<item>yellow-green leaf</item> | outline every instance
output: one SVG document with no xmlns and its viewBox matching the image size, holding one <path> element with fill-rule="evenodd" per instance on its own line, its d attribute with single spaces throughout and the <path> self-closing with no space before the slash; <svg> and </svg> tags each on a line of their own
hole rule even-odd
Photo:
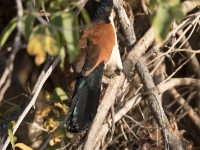
<svg viewBox="0 0 200 150">
<path fill-rule="evenodd" d="M 47 35 L 39 34 L 35 34 L 37 35 L 34 35 L 30 38 L 27 49 L 28 54 L 33 55 L 31 56 L 35 56 L 35 63 L 38 65 L 42 64 L 45 60 L 46 52 L 52 56 L 54 56 L 58 54 L 58 48 L 55 41 L 51 36 Z"/>
<path fill-rule="evenodd" d="M 87 12 L 84 8 L 80 8 L 81 12 L 81 14 L 83 17 L 83 18 L 87 25 L 89 25 L 91 22 L 90 18 Z"/>
<path fill-rule="evenodd" d="M 166 36 L 169 30 L 169 27 L 171 23 L 173 18 L 172 17 L 169 12 L 168 9 L 167 9 L 163 6 L 161 6 L 157 8 L 157 11 L 155 16 L 152 21 L 152 24 L 155 30 L 156 36 L 156 40 L 159 42 L 161 42 Z"/>
<path fill-rule="evenodd" d="M 65 57 L 66 55 L 64 46 L 63 45 L 60 49 L 60 51 L 59 55 L 61 60 L 60 67 L 63 71 L 64 69 Z"/>
<path fill-rule="evenodd" d="M 74 59 L 78 51 L 77 52 L 78 46 L 78 21 L 76 15 L 72 13 L 66 13 L 68 14 L 63 14 L 62 17 L 64 30 L 64 37 L 67 42 L 67 45 L 68 51 L 70 55 L 70 62 L 73 62 Z"/>
<path fill-rule="evenodd" d="M 16 147 L 17 147 L 23 150 L 34 150 L 32 148 L 28 146 L 23 143 L 18 143 L 13 146 Z"/>
<path fill-rule="evenodd" d="M 0 37 L 0 51 L 2 47 L 5 43 L 10 35 L 16 27 L 17 25 L 17 18 L 15 18 L 17 17 L 13 18 L 5 28 L 1 34 Z"/>
<path fill-rule="evenodd" d="M 62 88 L 58 87 L 54 89 L 51 99 L 55 101 L 63 101 L 67 99 L 68 99 L 68 97 L 66 93 Z"/>
<path fill-rule="evenodd" d="M 15 142 L 17 141 L 17 137 L 14 136 L 13 132 L 13 128 L 15 124 L 15 121 L 11 121 L 8 127 L 8 136 L 9 136 L 12 147 L 14 147 Z"/>
</svg>

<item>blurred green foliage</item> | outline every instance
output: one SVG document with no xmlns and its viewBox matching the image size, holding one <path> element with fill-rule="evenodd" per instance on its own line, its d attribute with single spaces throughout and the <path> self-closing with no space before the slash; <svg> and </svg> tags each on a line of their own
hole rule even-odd
<svg viewBox="0 0 200 150">
<path fill-rule="evenodd" d="M 24 10 L 23 23 L 22 31 L 23 37 L 28 44 L 27 50 L 28 54 L 36 56 L 35 61 L 37 65 L 41 65 L 46 59 L 46 53 L 54 57 L 59 55 L 61 59 L 61 68 L 63 69 L 65 58 L 67 53 L 68 58 L 68 62 L 72 63 L 77 53 L 78 47 L 79 34 L 78 15 L 77 15 L 79 11 L 86 23 L 90 23 L 90 20 L 85 10 L 79 6 L 77 2 L 70 0 L 59 0 L 55 1 L 51 0 L 36 0 L 35 3 L 28 1 L 26 6 Z M 4 46 L 6 42 L 16 28 L 17 26 L 17 17 L 16 17 L 10 21 L 10 22 L 4 29 L 0 36 L 0 50 Z"/>
<path fill-rule="evenodd" d="M 150 0 L 150 5 L 149 7 L 152 13 L 151 18 L 152 25 L 155 30 L 156 36 L 156 41 L 159 42 L 163 41 L 166 37 L 169 31 L 171 23 L 175 20 L 178 22 L 180 22 L 183 18 L 183 11 L 182 6 L 180 2 L 181 1 L 175 0 Z"/>
<path fill-rule="evenodd" d="M 15 142 L 17 141 L 17 137 L 15 135 L 14 137 L 13 130 L 15 123 L 15 121 L 11 121 L 8 127 L 8 136 L 9 136 L 12 147 L 14 148 Z"/>
</svg>

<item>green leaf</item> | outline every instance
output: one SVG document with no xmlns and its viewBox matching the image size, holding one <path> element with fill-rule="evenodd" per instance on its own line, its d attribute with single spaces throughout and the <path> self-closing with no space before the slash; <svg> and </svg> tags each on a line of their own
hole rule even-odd
<svg viewBox="0 0 200 150">
<path fill-rule="evenodd" d="M 67 44 L 68 51 L 69 55 L 69 59 L 72 63 L 77 53 L 78 45 L 78 20 L 76 15 L 72 13 L 63 13 L 58 12 L 60 13 L 55 13 L 52 17 L 51 23 L 62 28 L 62 30 L 61 32 Z"/>
<path fill-rule="evenodd" d="M 67 99 L 68 99 L 68 97 L 66 93 L 62 88 L 58 87 L 56 88 L 55 88 L 51 97 L 52 100 L 57 101 L 63 101 Z"/>
<path fill-rule="evenodd" d="M 149 5 L 149 9 L 153 12 L 154 11 L 157 4 L 157 0 L 150 0 Z"/>
<path fill-rule="evenodd" d="M 87 25 L 91 24 L 91 21 L 89 16 L 87 12 L 83 7 L 81 10 L 81 14 L 83 17 L 83 18 Z"/>
<path fill-rule="evenodd" d="M 59 55 L 61 60 L 60 67 L 63 71 L 64 69 L 65 57 L 66 55 L 64 46 L 62 46 L 60 50 L 60 51 Z"/>
<path fill-rule="evenodd" d="M 157 9 L 155 16 L 153 17 L 152 24 L 155 30 L 156 36 L 156 40 L 159 42 L 161 42 L 166 36 L 169 30 L 170 25 L 173 19 L 173 16 L 170 15 L 170 13 L 166 7 L 167 6 L 161 5 L 163 6 L 159 6 Z"/>
<path fill-rule="evenodd" d="M 29 38 L 29 37 L 31 34 L 33 27 L 35 19 L 35 17 L 31 15 L 26 15 L 25 17 L 24 15 L 23 22 L 23 26 L 22 31 L 23 35 L 27 41 Z"/>
<path fill-rule="evenodd" d="M 36 34 L 32 36 L 31 37 L 28 43 L 27 50 L 28 54 L 33 55 L 31 56 L 36 56 L 35 58 L 35 62 L 37 65 L 41 65 L 45 60 L 46 56 L 46 51 L 49 55 L 53 56 L 56 56 L 58 53 L 58 48 L 56 42 L 51 36 L 44 34 Z"/>
<path fill-rule="evenodd" d="M 60 67 L 63 71 L 64 69 L 65 58 L 66 54 L 65 51 L 66 47 L 65 49 L 64 44 L 65 43 L 63 37 L 61 33 L 57 31 L 51 29 L 52 31 L 51 30 L 51 35 L 55 38 L 57 45 L 57 46 L 59 50 L 59 55 L 61 59 Z"/>
<path fill-rule="evenodd" d="M 71 138 L 69 139 L 73 138 L 74 135 L 70 132 L 66 132 L 66 137 Z"/>
<path fill-rule="evenodd" d="M 17 25 L 17 18 L 16 17 L 12 19 L 9 23 L 4 29 L 0 36 L 0 51 L 1 49 L 9 37 L 10 35 L 16 27 Z"/>
<path fill-rule="evenodd" d="M 69 4 L 70 5 L 69 1 L 63 0 L 57 0 L 55 1 L 51 1 L 48 9 L 49 12 L 53 12 L 62 10 L 66 8 L 69 8 Z"/>
<path fill-rule="evenodd" d="M 182 6 L 180 3 L 176 5 L 172 7 L 171 7 L 170 11 L 172 16 L 174 16 L 175 20 L 179 23 L 181 22 L 184 16 L 184 12 L 183 11 Z"/>
<path fill-rule="evenodd" d="M 45 29 L 43 25 L 36 25 L 32 30 L 31 35 L 30 34 L 29 39 L 33 37 L 32 36 L 35 36 L 37 34 L 45 34 Z"/>
<path fill-rule="evenodd" d="M 15 121 L 11 121 L 8 127 L 8 135 L 10 139 L 10 141 L 12 145 L 12 147 L 14 147 L 16 140 L 17 142 L 17 137 L 15 137 L 13 133 L 13 129 L 15 124 Z"/>
<path fill-rule="evenodd" d="M 155 10 L 156 10 L 152 16 L 152 25 L 155 30 L 156 35 L 156 39 L 158 43 L 159 42 L 163 41 L 166 37 L 169 31 L 171 23 L 175 20 L 180 22 L 182 20 L 183 16 L 183 12 L 182 7 L 179 1 L 175 0 L 171 0 L 167 1 L 163 0 L 159 0 L 156 5 L 154 4 L 156 8 Z M 155 0 L 150 0 L 153 2 L 151 3 L 156 3 Z"/>
</svg>

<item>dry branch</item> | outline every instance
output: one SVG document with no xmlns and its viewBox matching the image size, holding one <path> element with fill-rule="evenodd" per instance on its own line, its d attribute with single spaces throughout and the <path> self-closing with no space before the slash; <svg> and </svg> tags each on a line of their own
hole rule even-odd
<svg viewBox="0 0 200 150">
<path fill-rule="evenodd" d="M 200 65 L 196 56 L 194 56 L 189 62 L 190 67 L 194 74 L 197 78 L 200 78 Z M 186 36 L 183 36 L 182 40 L 181 38 L 181 43 L 184 43 L 183 47 L 186 49 L 192 50 L 192 48 L 187 40 Z M 192 55 L 192 53 L 188 52 L 184 52 L 187 58 L 189 59 Z M 178 34 L 179 36 L 183 34 L 183 32 L 181 29 L 179 32 L 178 30 Z M 193 51 L 195 51 L 194 49 Z"/>
<path fill-rule="evenodd" d="M 136 44 L 134 47 L 129 53 L 126 59 L 123 63 L 123 68 L 125 73 L 129 78 L 130 76 L 130 74 L 133 70 L 135 65 L 138 60 L 145 52 L 149 47 L 150 46 L 152 45 L 155 39 L 155 35 L 153 29 L 154 28 L 150 28 L 145 34 Z"/>
<path fill-rule="evenodd" d="M 5 69 L 1 78 L 0 79 L 0 104 L 3 98 L 5 93 L 9 87 L 11 82 L 13 67 L 14 60 L 16 56 L 16 55 L 19 50 L 21 46 L 21 37 L 22 33 L 23 15 L 23 8 L 21 0 L 16 0 L 17 8 L 17 32 L 14 41 L 13 49 L 11 54 L 9 58 L 6 62 L 6 64 Z"/>
<path fill-rule="evenodd" d="M 192 58 L 191 59 L 192 53 L 188 52 L 184 52 L 184 53 L 188 59 L 191 58 L 190 62 L 189 60 L 189 65 L 191 69 L 191 70 L 194 74 L 196 78 L 200 79 L 200 65 L 197 58 L 197 55 L 196 55 Z M 192 31 L 190 34 L 190 36 L 186 37 L 187 36 L 183 36 L 183 38 L 181 40 L 181 46 L 179 48 L 185 47 L 183 48 L 188 49 L 195 51 L 196 50 L 193 50 L 189 42 L 188 41 L 188 40 L 191 36 L 193 33 Z M 200 87 L 197 87 L 198 94 L 197 95 L 197 99 L 200 99 Z M 183 30 L 181 30 L 176 33 L 180 36 L 183 34 Z M 193 30 L 193 32 L 195 28 L 194 26 Z"/>
<path fill-rule="evenodd" d="M 199 5 L 200 5 L 200 4 L 199 0 L 187 0 L 182 3 L 182 7 L 184 14 L 186 14 L 191 11 Z"/>
<path fill-rule="evenodd" d="M 139 104 L 142 98 L 140 94 L 139 94 L 135 96 L 125 103 L 123 107 L 115 114 L 113 118 L 114 118 L 114 123 L 118 122 L 124 115 L 134 107 L 138 105 L 136 104 Z M 109 130 L 112 124 L 112 119 L 109 120 L 105 123 L 104 123 L 98 133 L 95 137 L 95 140 L 93 144 L 94 146 L 98 144 L 107 133 Z M 84 145 L 80 145 L 79 149 L 82 149 L 80 148 Z"/>
<path fill-rule="evenodd" d="M 133 26 L 130 21 L 123 7 L 123 0 L 115 0 L 113 1 L 114 3 L 115 9 L 120 23 L 123 30 L 125 34 L 125 36 L 128 41 L 128 45 L 131 46 L 135 43 L 136 39 L 135 32 Z"/>
<path fill-rule="evenodd" d="M 170 127 L 169 121 L 168 120 L 163 110 L 161 102 L 160 97 L 158 94 L 158 92 L 155 86 L 152 78 L 145 63 L 145 60 L 142 58 L 140 58 L 137 63 L 136 66 L 137 71 L 142 82 L 144 87 L 145 95 L 147 94 L 148 96 L 147 100 L 149 104 L 153 114 L 154 118 L 156 121 L 156 122 L 161 129 L 163 137 L 165 140 L 165 149 L 168 149 L 168 145 L 170 149 L 182 149 L 180 142 L 172 132 L 170 132 L 168 128 Z"/>
<path fill-rule="evenodd" d="M 172 89 L 169 91 L 170 93 L 173 97 L 178 103 L 180 106 L 183 106 L 183 108 L 187 113 L 190 118 L 198 129 L 200 129 L 200 118 L 199 116 L 193 109 L 190 105 L 186 103 L 186 100 L 179 94 L 177 90 L 173 88 L 174 89 Z"/>
<path fill-rule="evenodd" d="M 181 86 L 193 86 L 200 87 L 200 81 L 199 79 L 189 78 L 171 78 L 171 79 L 164 83 L 162 83 L 158 85 L 157 84 L 157 88 L 159 92 L 160 93 L 164 93 L 165 91 L 170 89 L 174 87 Z"/>
</svg>

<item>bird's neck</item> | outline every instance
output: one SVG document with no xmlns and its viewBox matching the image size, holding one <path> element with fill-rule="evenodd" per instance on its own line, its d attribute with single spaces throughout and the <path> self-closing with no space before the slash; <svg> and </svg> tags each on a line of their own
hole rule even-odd
<svg viewBox="0 0 200 150">
<path fill-rule="evenodd" d="M 109 17 L 110 17 L 113 7 L 113 0 L 101 0 L 98 8 L 96 12 L 95 13 L 95 17 L 94 15 L 93 21 L 99 20 L 103 20 L 107 23 L 111 23 L 109 22 L 111 21 Z"/>
</svg>

